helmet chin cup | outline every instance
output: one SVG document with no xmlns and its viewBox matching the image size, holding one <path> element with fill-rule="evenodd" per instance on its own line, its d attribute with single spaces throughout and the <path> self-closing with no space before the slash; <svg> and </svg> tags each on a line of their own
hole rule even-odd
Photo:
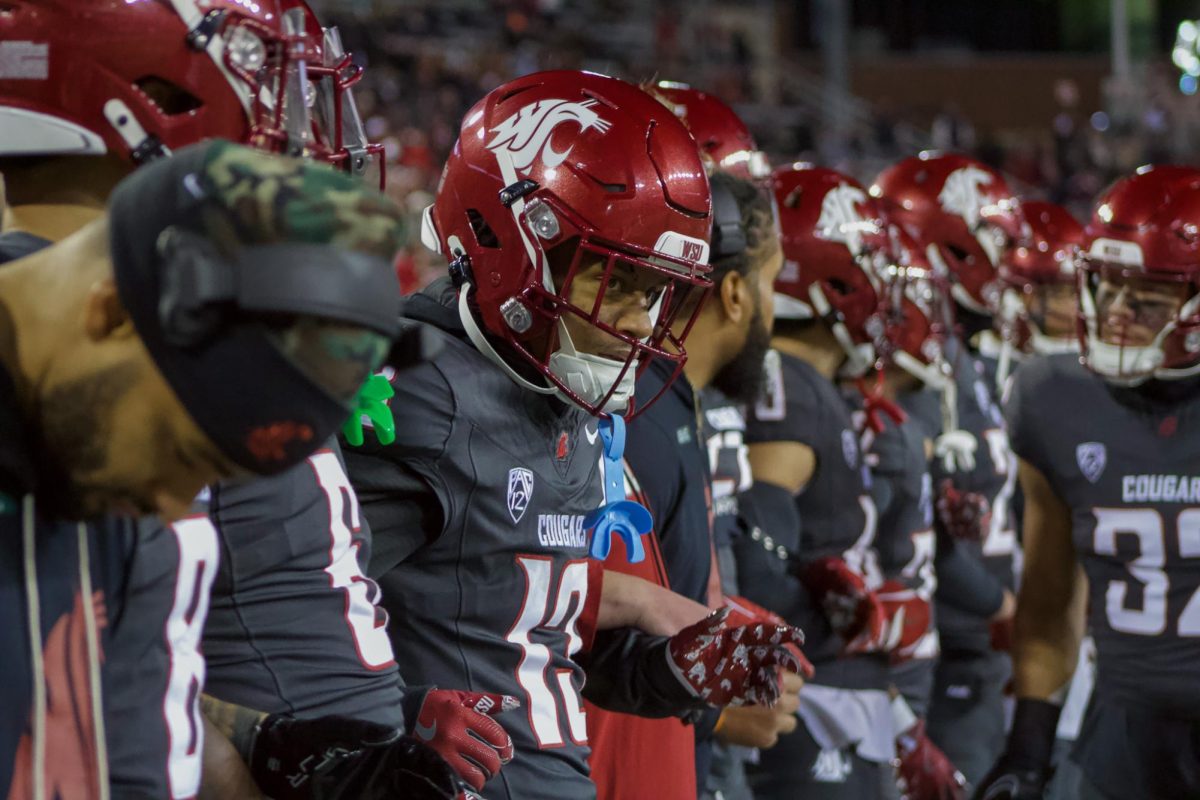
<svg viewBox="0 0 1200 800">
<path fill-rule="evenodd" d="M 624 362 L 577 351 L 564 323 L 558 320 L 560 346 L 550 357 L 548 363 L 549 370 L 573 393 L 603 413 L 622 413 L 626 411 L 635 391 L 637 372 L 636 357 Z M 573 402 L 569 395 L 559 392 L 559 396 L 566 402 Z"/>
</svg>

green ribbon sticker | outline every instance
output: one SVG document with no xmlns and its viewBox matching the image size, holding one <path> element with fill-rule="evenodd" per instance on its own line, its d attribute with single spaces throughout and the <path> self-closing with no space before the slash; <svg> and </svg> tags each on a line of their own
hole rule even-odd
<svg viewBox="0 0 1200 800">
<path fill-rule="evenodd" d="M 352 446 L 361 446 L 364 441 L 364 417 L 368 420 L 380 444 L 389 445 L 395 441 L 395 421 L 391 410 L 387 403 L 394 395 L 394 390 L 387 378 L 380 374 L 372 374 L 362 386 L 357 397 L 355 410 L 343 426 L 342 430 L 346 440 Z"/>
</svg>

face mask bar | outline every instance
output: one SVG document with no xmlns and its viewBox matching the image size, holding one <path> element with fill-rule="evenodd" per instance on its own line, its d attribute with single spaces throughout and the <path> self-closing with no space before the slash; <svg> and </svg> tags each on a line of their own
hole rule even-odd
<svg viewBox="0 0 1200 800">
<path fill-rule="evenodd" d="M 369 143 L 351 88 L 360 81 L 364 72 L 363 68 L 353 63 L 350 55 L 345 52 L 338 29 L 330 26 L 324 29 L 321 66 L 309 66 L 309 75 L 317 88 L 315 108 L 317 137 L 325 152 L 322 158 L 337 167 L 359 176 L 366 175 L 373 160 L 378 166 L 380 176 L 379 187 L 383 188 L 386 181 L 386 167 L 383 144 Z"/>
<path fill-rule="evenodd" d="M 1200 294 L 1190 276 L 1147 272 L 1141 268 L 1102 262 L 1082 255 L 1076 269 L 1079 310 L 1077 320 L 1082 358 L 1086 366 L 1115 384 L 1133 386 L 1152 378 L 1177 379 L 1200 373 Z M 1132 297 L 1132 281 L 1148 281 L 1191 288 L 1178 309 L 1170 313 L 1159 315 L 1145 302 Z M 1102 283 L 1107 281 L 1121 288 L 1108 306 L 1120 299 L 1132 307 L 1132 314 L 1120 331 L 1109 330 L 1109 321 L 1103 318 L 1110 309 L 1101 307 L 1099 293 Z M 1129 330 L 1134 324 L 1155 332 L 1149 342 L 1140 345 L 1128 344 Z"/>
</svg>

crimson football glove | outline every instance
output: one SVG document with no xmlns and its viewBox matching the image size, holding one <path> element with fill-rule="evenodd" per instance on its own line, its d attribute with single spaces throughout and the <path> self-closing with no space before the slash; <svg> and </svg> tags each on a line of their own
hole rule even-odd
<svg viewBox="0 0 1200 800">
<path fill-rule="evenodd" d="M 844 652 L 850 654 L 877 652 L 886 649 L 888 629 L 886 613 L 878 597 L 868 589 L 862 576 L 851 569 L 843 559 L 836 557 L 825 557 L 809 563 L 801 568 L 800 578 L 824 612 L 832 628 L 845 641 Z"/>
<path fill-rule="evenodd" d="M 876 594 L 883 607 L 887 620 L 888 632 L 886 638 L 886 646 L 893 664 L 900 663 L 913 657 L 921 640 L 929 633 L 932 619 L 930 603 L 915 591 L 894 580 L 889 580 L 882 585 Z"/>
<path fill-rule="evenodd" d="M 732 627 L 762 623 L 782 626 L 787 625 L 786 621 L 777 614 L 740 596 L 729 595 L 725 597 L 725 605 L 730 608 L 730 614 L 727 620 L 727 624 Z M 815 673 L 814 667 L 797 645 L 789 644 L 784 647 L 795 656 L 800 664 L 800 669 L 796 673 L 807 679 L 811 679 Z"/>
<path fill-rule="evenodd" d="M 274 800 L 461 800 L 474 796 L 437 752 L 420 741 L 390 726 L 339 716 L 300 720 L 277 714 L 266 717 L 259 725 L 250 750 L 249 765 L 252 777 L 263 792 Z"/>
<path fill-rule="evenodd" d="M 693 695 L 711 706 L 740 706 L 746 704 L 773 706 L 781 692 L 778 668 L 798 673 L 804 668 L 795 655 L 786 649 L 786 644 L 801 645 L 804 639 L 802 632 L 792 626 L 761 623 L 732 627 L 727 622 L 731 609 L 723 607 L 702 620 L 684 629 L 668 640 L 667 659 L 672 673 Z"/>
<path fill-rule="evenodd" d="M 991 520 L 990 504 L 985 496 L 976 492 L 965 492 L 956 488 L 949 478 L 940 482 L 936 504 L 937 519 L 944 531 L 953 538 L 977 542 L 981 542 L 986 538 Z"/>
<path fill-rule="evenodd" d="M 431 689 L 425 696 L 412 731 L 415 736 L 438 752 L 447 763 L 456 770 L 459 776 L 478 791 L 513 758 L 514 748 L 510 735 L 491 717 L 520 706 L 516 698 L 506 695 L 449 690 Z"/>
<path fill-rule="evenodd" d="M 898 780 L 904 800 L 965 800 L 965 779 L 944 754 L 926 735 L 924 720 L 918 720 L 915 725 L 896 738 L 897 754 L 899 759 Z"/>
</svg>

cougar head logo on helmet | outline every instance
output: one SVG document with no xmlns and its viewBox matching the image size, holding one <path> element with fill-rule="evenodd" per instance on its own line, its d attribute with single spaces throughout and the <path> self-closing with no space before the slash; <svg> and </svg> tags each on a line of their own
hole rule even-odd
<svg viewBox="0 0 1200 800">
<path fill-rule="evenodd" d="M 1137 385 L 1151 378 L 1171 380 L 1200 374 L 1200 169 L 1152 165 L 1116 182 L 1099 198 L 1085 230 L 1077 266 L 1080 344 L 1085 365 L 1111 382 L 1122 385 Z"/>
<path fill-rule="evenodd" d="M 1001 174 L 975 159 L 955 154 L 923 153 L 918 156 L 905 159 L 882 172 L 871 187 L 871 195 L 880 200 L 889 219 L 904 227 L 926 252 L 935 269 L 942 269 L 950 275 L 952 297 L 963 307 L 977 314 L 992 315 L 998 308 L 1002 289 L 996 273 L 1002 255 L 1010 243 L 1021 236 L 1024 225 L 1019 203 Z"/>
<path fill-rule="evenodd" d="M 699 308 L 696 298 L 707 289 L 711 199 L 704 167 L 694 141 L 670 111 L 636 87 L 613 78 L 586 72 L 554 71 L 522 77 L 492 91 L 468 112 L 422 229 L 423 242 L 451 260 L 451 275 L 459 286 L 459 316 L 477 349 L 531 391 L 558 395 L 596 414 L 625 412 L 631 404 L 636 374 L 653 359 L 666 361 L 678 375 L 686 356 L 682 343 Z"/>
<path fill-rule="evenodd" d="M 569 156 L 573 144 L 561 152 L 554 151 L 550 144 L 550 136 L 558 126 L 566 122 L 577 123 L 580 133 L 593 128 L 604 134 L 611 125 L 593 111 L 596 101 L 588 100 L 579 103 L 558 99 L 546 99 L 528 105 L 493 129 L 495 137 L 486 147 L 496 153 L 498 158 L 508 158 L 508 165 L 501 161 L 501 168 L 511 170 L 514 181 L 517 173 L 526 174 L 540 153 L 545 168 L 556 168 Z"/>
<path fill-rule="evenodd" d="M 863 251 L 863 235 L 868 232 L 875 233 L 878 229 L 878 220 L 868 220 L 860 210 L 868 201 L 868 196 L 862 188 L 843 183 L 828 191 L 822 200 L 820 217 L 817 222 L 817 234 L 826 240 L 844 243 L 851 253 L 859 253 Z"/>
<path fill-rule="evenodd" d="M 11 0 L 0 20 L 0 40 L 35 42 L 45 46 L 45 59 L 33 75 L 17 75 L 0 69 L 0 156 L 85 155 L 117 153 L 137 165 L 206 138 L 226 138 L 268 150 L 316 158 L 359 173 L 382 154 L 382 146 L 368 144 L 349 89 L 362 74 L 343 51 L 336 29 L 323 30 L 303 0 L 158 0 L 151 2 L 40 0 Z"/>
</svg>

